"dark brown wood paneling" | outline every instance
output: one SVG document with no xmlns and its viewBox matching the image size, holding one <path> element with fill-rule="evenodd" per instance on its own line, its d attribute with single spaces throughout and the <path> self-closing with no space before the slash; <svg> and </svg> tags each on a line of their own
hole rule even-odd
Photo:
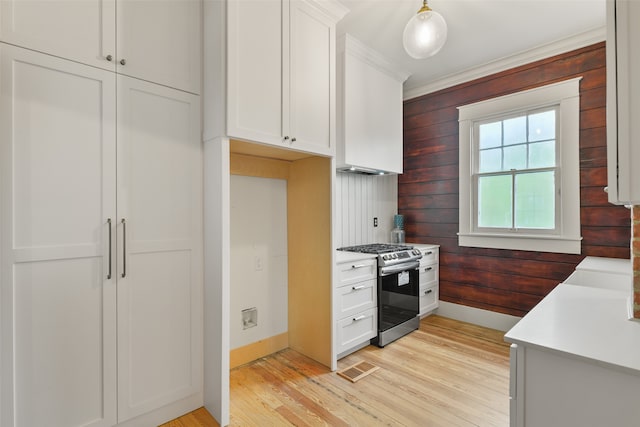
<svg viewBox="0 0 640 427">
<path fill-rule="evenodd" d="M 623 207 L 610 205 L 603 190 L 607 183 L 606 160 L 606 74 L 605 46 L 604 42 L 472 81 L 406 101 L 404 107 L 405 174 L 399 176 L 398 200 L 400 213 L 405 215 L 407 240 L 441 245 L 440 270 L 441 283 L 440 296 L 442 300 L 514 315 L 523 315 L 572 272 L 577 264 L 587 255 L 621 258 L 629 258 L 630 224 L 629 211 Z M 463 105 L 580 76 L 580 163 L 582 255 L 462 247 L 458 246 L 458 116 L 457 107 Z"/>
</svg>

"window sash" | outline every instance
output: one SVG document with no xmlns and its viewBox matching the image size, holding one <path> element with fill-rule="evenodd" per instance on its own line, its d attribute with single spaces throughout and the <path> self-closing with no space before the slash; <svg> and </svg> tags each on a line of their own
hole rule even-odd
<svg viewBox="0 0 640 427">
<path fill-rule="evenodd" d="M 560 216 L 561 210 L 560 184 L 561 180 L 561 170 L 559 166 L 554 167 L 540 168 L 483 173 L 477 173 L 472 175 L 473 211 L 473 231 L 483 233 L 521 233 L 529 235 L 562 235 Z M 554 172 L 554 227 L 546 229 L 540 228 L 516 227 L 516 194 L 517 190 L 516 183 L 516 176 L 541 172 Z M 490 177 L 493 176 L 511 176 L 511 227 L 506 228 L 500 227 L 482 227 L 478 225 L 480 215 L 479 204 L 479 182 L 481 177 Z"/>
</svg>

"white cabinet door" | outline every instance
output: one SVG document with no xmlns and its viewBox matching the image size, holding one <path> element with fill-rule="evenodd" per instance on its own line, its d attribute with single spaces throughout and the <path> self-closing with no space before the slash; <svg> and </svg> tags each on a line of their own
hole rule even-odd
<svg viewBox="0 0 640 427">
<path fill-rule="evenodd" d="M 229 0 L 227 11 L 228 36 L 227 65 L 227 132 L 228 136 L 324 155 L 334 154 L 335 125 L 335 22 L 305 1 L 295 0 Z"/>
<path fill-rule="evenodd" d="M 201 0 L 159 0 L 153 1 L 119 0 L 117 6 L 117 65 L 119 73 L 195 93 L 200 93 L 201 41 Z"/>
<path fill-rule="evenodd" d="M 202 391 L 202 260 L 202 160 L 200 136 L 199 97 L 184 92 L 122 76 L 118 80 L 118 235 L 118 417 L 120 422 Z"/>
<path fill-rule="evenodd" d="M 114 264 L 114 232 L 110 235 L 109 219 L 115 220 L 115 93 L 115 75 L 111 72 L 0 43 L 0 234 L 1 332 L 2 378 L 1 425 L 23 427 L 112 426 L 116 421 L 116 287 Z"/>
<path fill-rule="evenodd" d="M 229 0 L 227 12 L 228 28 L 227 76 L 228 82 L 227 134 L 233 137 L 282 146 L 284 133 L 282 112 L 283 92 L 283 22 L 282 0 Z"/>
<path fill-rule="evenodd" d="M 335 66 L 335 36 L 333 22 L 304 1 L 291 1 L 289 14 L 290 18 L 290 57 L 289 74 L 290 90 L 288 99 L 283 96 L 285 108 L 284 114 L 289 116 L 289 134 L 292 139 L 292 148 L 328 155 L 332 155 L 335 151 L 334 141 L 335 137 Z"/>
<path fill-rule="evenodd" d="M 50 1 L 36 0 L 1 0 L 0 5 L 0 40 L 9 43 L 47 53 L 105 69 L 115 69 L 115 0 Z M 111 63 L 106 59 L 111 54 Z"/>
</svg>

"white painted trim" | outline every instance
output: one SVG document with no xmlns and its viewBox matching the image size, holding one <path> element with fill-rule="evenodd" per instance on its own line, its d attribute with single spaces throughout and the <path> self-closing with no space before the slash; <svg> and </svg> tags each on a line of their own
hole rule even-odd
<svg viewBox="0 0 640 427">
<path fill-rule="evenodd" d="M 580 218 L 579 153 L 579 84 L 582 76 L 563 81 L 459 107 L 459 147 L 459 245 L 464 246 L 521 250 L 531 250 L 540 252 L 581 253 Z M 559 124 L 560 198 L 560 214 L 558 230 L 552 235 L 532 235 L 519 232 L 507 235 L 501 232 L 491 233 L 474 229 L 475 206 L 472 202 L 473 178 L 473 131 L 474 123 L 489 118 L 503 116 L 512 112 L 528 110 L 559 103 Z"/>
<path fill-rule="evenodd" d="M 506 332 L 512 328 L 522 318 L 519 317 L 477 308 L 462 305 L 443 301 L 440 301 L 438 309 L 433 313 L 440 316 L 470 323 L 481 326 Z"/>
<path fill-rule="evenodd" d="M 379 53 L 361 42 L 349 34 L 344 34 L 338 38 L 337 42 L 339 55 L 349 54 L 379 71 L 393 78 L 402 83 L 408 79 L 411 74 L 407 72 L 400 70 Z"/>
<path fill-rule="evenodd" d="M 404 90 L 404 101 L 454 86 L 463 83 L 530 63 L 597 43 L 605 40 L 606 36 L 606 27 L 600 27 L 562 40 L 561 40 L 522 52 L 518 54 L 498 59 L 482 65 L 449 75 L 425 85 L 418 87 Z"/>
</svg>

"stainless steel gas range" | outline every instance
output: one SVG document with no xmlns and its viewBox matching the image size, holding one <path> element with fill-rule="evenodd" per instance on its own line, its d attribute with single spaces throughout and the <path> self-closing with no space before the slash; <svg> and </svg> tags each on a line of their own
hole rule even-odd
<svg viewBox="0 0 640 427">
<path fill-rule="evenodd" d="M 339 248 L 338 250 L 373 254 L 377 254 L 378 272 L 377 287 L 378 309 L 378 332 L 376 337 L 371 340 L 372 344 L 383 347 L 419 327 L 419 261 L 422 256 L 420 251 L 410 246 L 389 244 L 372 244 Z"/>
</svg>

